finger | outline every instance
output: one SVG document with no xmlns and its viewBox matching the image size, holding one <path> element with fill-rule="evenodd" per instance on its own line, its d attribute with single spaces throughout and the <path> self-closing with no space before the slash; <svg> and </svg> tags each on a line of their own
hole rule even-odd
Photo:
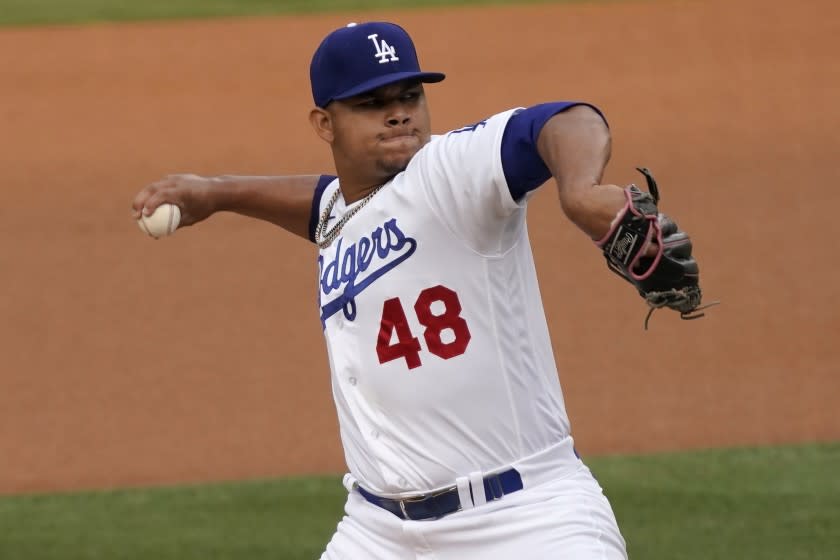
<svg viewBox="0 0 840 560">
<path fill-rule="evenodd" d="M 142 213 L 145 217 L 151 215 L 157 207 L 166 202 L 170 202 L 175 203 L 171 196 L 172 190 L 158 190 L 146 199 L 142 207 Z"/>
<path fill-rule="evenodd" d="M 139 218 L 144 207 L 148 199 L 156 193 L 158 190 L 154 183 L 146 186 L 137 193 L 131 204 L 132 214 L 135 219 Z"/>
<path fill-rule="evenodd" d="M 136 220 L 139 218 L 144 209 L 148 207 L 148 202 L 150 198 L 157 194 L 173 188 L 177 185 L 179 175 L 169 175 L 164 178 L 149 184 L 138 193 L 132 203 L 132 214 Z M 152 210 L 160 205 L 159 201 L 152 206 Z M 146 215 L 150 214 L 152 212 L 147 212 Z"/>
</svg>

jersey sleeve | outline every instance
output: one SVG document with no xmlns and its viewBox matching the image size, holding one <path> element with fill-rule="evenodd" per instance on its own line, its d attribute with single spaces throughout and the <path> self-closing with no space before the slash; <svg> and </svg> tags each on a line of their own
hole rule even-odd
<svg viewBox="0 0 840 560">
<path fill-rule="evenodd" d="M 508 122 L 502 139 L 501 154 L 503 168 L 506 181 L 513 199 L 518 200 L 547 181 L 552 175 L 537 151 L 537 140 L 544 125 L 555 115 L 575 106 L 584 105 L 593 109 L 607 122 L 604 116 L 598 108 L 591 104 L 578 102 L 553 102 L 533 106 L 529 108 L 515 111 Z"/>
<path fill-rule="evenodd" d="M 557 102 L 510 110 L 435 138 L 415 158 L 408 170 L 419 176 L 419 182 L 432 209 L 453 234 L 475 251 L 489 255 L 499 254 L 508 250 L 517 239 L 524 224 L 528 195 L 551 176 L 537 151 L 537 137 L 545 124 L 553 115 L 583 103 L 577 102 Z"/>
<path fill-rule="evenodd" d="M 315 242 L 315 231 L 318 224 L 322 196 L 326 187 L 338 177 L 330 175 L 321 175 L 317 183 L 314 191 L 309 222 L 309 237 L 310 241 Z"/>
</svg>

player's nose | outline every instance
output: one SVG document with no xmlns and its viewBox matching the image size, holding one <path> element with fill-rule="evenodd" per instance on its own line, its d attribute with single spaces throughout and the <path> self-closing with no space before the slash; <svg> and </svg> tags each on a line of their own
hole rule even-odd
<svg viewBox="0 0 840 560">
<path fill-rule="evenodd" d="M 393 103 L 388 106 L 386 114 L 386 121 L 389 126 L 399 126 L 408 124 L 411 119 L 411 114 L 403 104 L 399 103 Z"/>
<path fill-rule="evenodd" d="M 409 123 L 411 119 L 407 113 L 403 115 L 393 115 L 388 117 L 387 122 L 389 126 L 398 126 L 405 125 Z"/>
</svg>

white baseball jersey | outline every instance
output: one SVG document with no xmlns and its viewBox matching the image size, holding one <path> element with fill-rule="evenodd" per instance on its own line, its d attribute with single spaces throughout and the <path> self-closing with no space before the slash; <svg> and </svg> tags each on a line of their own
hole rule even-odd
<svg viewBox="0 0 840 560">
<path fill-rule="evenodd" d="M 435 137 L 414 156 L 406 170 L 396 176 L 345 224 L 338 238 L 319 254 L 319 300 L 343 445 L 349 470 L 367 490 L 386 496 L 404 496 L 452 485 L 455 478 L 476 471 L 490 472 L 553 445 L 569 434 L 569 424 L 560 387 L 526 228 L 526 195 L 515 201 L 503 171 L 501 146 L 504 130 L 514 111 L 507 111 L 470 127 Z M 316 202 L 319 216 L 340 185 L 337 178 L 327 185 Z M 351 209 L 338 197 L 328 227 Z"/>
</svg>

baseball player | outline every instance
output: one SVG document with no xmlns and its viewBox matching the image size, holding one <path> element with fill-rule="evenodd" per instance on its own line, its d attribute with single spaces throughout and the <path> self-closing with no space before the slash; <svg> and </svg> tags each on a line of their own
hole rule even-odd
<svg viewBox="0 0 840 560">
<path fill-rule="evenodd" d="M 600 184 L 610 153 L 609 129 L 600 111 L 588 103 L 558 102 L 508 110 L 442 135 L 433 136 L 423 84 L 441 82 L 445 74 L 421 71 L 411 37 L 395 23 L 350 24 L 327 35 L 314 54 L 310 70 L 314 105 L 309 117 L 314 131 L 332 150 L 337 176 L 226 177 L 171 176 L 143 188 L 132 203 L 135 218 L 167 201 L 182 208 L 182 226 L 194 224 L 223 209 L 274 223 L 317 245 L 318 311 L 326 342 L 343 447 L 348 467 L 346 512 L 322 559 L 626 559 L 625 545 L 608 501 L 575 450 L 559 382 L 526 229 L 526 208 L 532 192 L 553 176 L 563 211 L 603 252 L 611 269 L 633 284 L 653 308 L 669 306 L 689 318 L 701 301 L 689 238 L 657 210 L 658 190 L 646 169 L 650 194 L 637 188 Z"/>
</svg>

